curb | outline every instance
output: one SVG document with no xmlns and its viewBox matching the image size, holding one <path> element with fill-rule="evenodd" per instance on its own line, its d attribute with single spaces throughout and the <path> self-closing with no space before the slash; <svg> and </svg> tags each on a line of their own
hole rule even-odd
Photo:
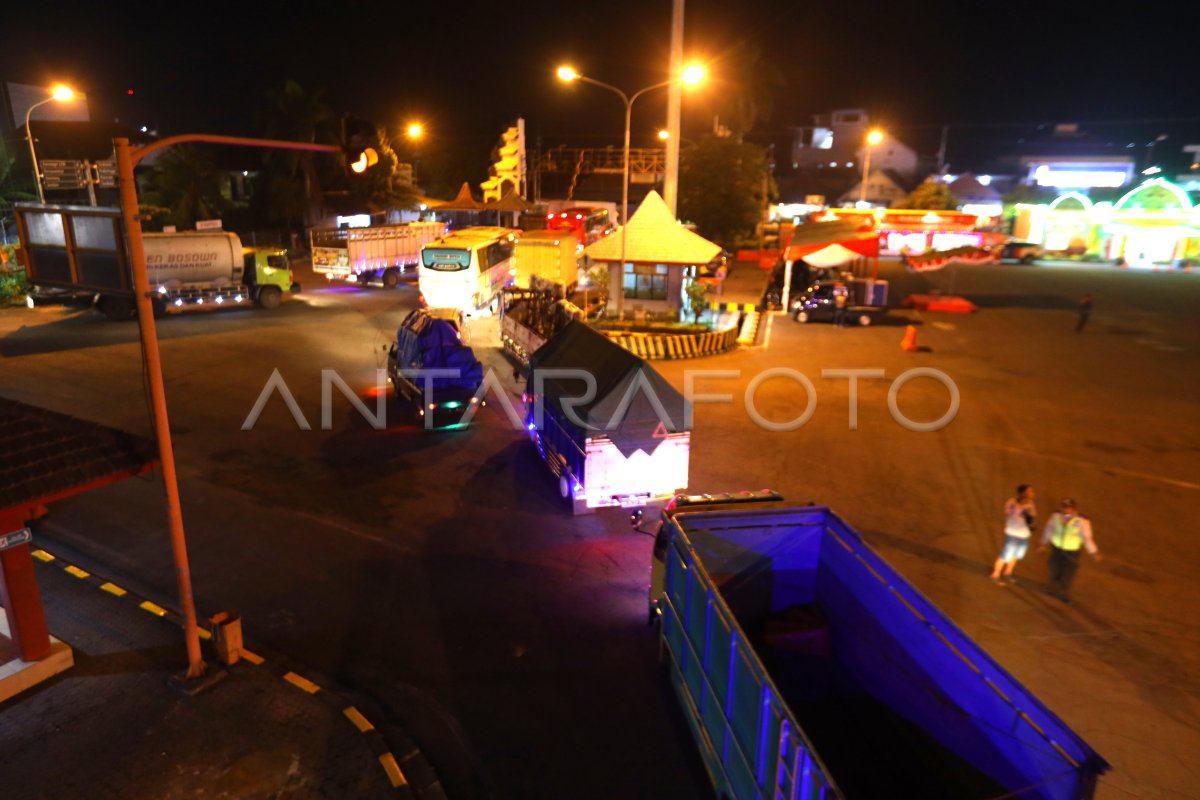
<svg viewBox="0 0 1200 800">
<path fill-rule="evenodd" d="M 644 334 L 640 333 L 624 334 L 608 333 L 609 337 L 620 346 L 638 356 L 648 360 L 692 358 L 723 353 L 736 347 L 739 329 L 735 326 L 724 331 L 695 334 Z"/>
<path fill-rule="evenodd" d="M 445 798 L 445 793 L 436 774 L 416 744 L 403 733 L 395 731 L 391 734 L 396 748 L 392 747 L 369 719 L 328 680 L 321 676 L 314 681 L 304 674 L 313 675 L 312 671 L 291 662 L 289 658 L 263 649 L 262 653 L 243 647 L 240 652 L 242 657 L 254 667 L 265 670 L 293 689 L 312 695 L 339 712 L 363 737 L 394 790 L 396 797 L 417 800 Z M 176 610 L 165 607 L 94 572 L 87 571 L 40 546 L 30 552 L 37 561 L 59 568 L 70 576 L 83 581 L 152 615 L 183 628 L 182 615 Z M 201 621 L 208 619 L 197 613 L 199 638 L 203 641 L 212 641 L 212 634 Z"/>
<path fill-rule="evenodd" d="M 761 317 L 758 311 L 752 310 L 746 313 L 741 329 L 741 334 L 737 337 L 736 344 L 739 346 L 753 346 L 757 340 L 758 329 Z"/>
</svg>

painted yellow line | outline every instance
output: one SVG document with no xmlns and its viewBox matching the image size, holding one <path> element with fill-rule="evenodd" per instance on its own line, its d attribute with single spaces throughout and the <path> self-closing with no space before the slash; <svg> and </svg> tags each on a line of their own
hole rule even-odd
<svg viewBox="0 0 1200 800">
<path fill-rule="evenodd" d="M 149 612 L 161 617 L 166 615 L 166 610 L 151 601 L 146 600 L 139 604 L 139 607 Z"/>
<path fill-rule="evenodd" d="M 387 752 L 379 756 L 379 761 L 383 767 L 393 787 L 396 788 L 407 785 L 407 781 L 391 753 Z"/>
<path fill-rule="evenodd" d="M 32 556 L 44 562 L 49 562 L 55 560 L 55 557 L 51 554 L 41 549 L 36 549 L 32 551 Z"/>
<path fill-rule="evenodd" d="M 100 586 L 101 589 L 115 596 L 120 597 L 126 595 L 127 591 L 120 587 L 110 582 L 106 582 Z"/>
<path fill-rule="evenodd" d="M 343 710 L 344 715 L 352 722 L 359 731 L 364 733 L 373 730 L 374 726 L 353 706 L 349 706 Z"/>
<path fill-rule="evenodd" d="M 260 665 L 264 663 L 265 659 L 257 654 L 244 648 L 241 651 L 241 656 L 255 665 Z"/>
<path fill-rule="evenodd" d="M 89 577 L 90 573 L 87 572 L 73 565 L 68 565 L 63 569 L 69 574 L 81 579 Z"/>
<path fill-rule="evenodd" d="M 288 671 L 282 678 L 304 691 L 313 694 L 320 690 L 319 686 L 311 681 L 293 672 Z"/>
</svg>

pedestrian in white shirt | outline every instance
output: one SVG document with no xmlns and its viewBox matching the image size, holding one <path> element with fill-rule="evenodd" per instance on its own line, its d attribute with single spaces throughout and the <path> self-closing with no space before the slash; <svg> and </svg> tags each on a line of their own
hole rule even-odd
<svg viewBox="0 0 1200 800">
<path fill-rule="evenodd" d="M 1004 531 L 1005 539 L 1001 552 L 994 564 L 991 579 L 998 585 L 1002 586 L 1015 581 L 1013 574 L 1016 563 L 1024 557 L 1027 551 L 1036 516 L 1033 486 L 1022 484 L 1017 486 L 1015 495 L 1007 500 L 1004 507 L 1005 523 Z"/>
</svg>

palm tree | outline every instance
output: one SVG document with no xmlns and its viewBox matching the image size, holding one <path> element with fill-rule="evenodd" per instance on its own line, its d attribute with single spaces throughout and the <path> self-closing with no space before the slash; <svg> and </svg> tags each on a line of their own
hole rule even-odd
<svg viewBox="0 0 1200 800">
<path fill-rule="evenodd" d="M 169 208 L 173 223 L 180 226 L 192 225 L 196 220 L 218 217 L 228 204 L 222 194 L 222 176 L 211 153 L 189 145 L 179 145 L 164 152 L 154 165 L 145 199 L 148 204 Z"/>
<path fill-rule="evenodd" d="M 310 92 L 305 91 L 296 81 L 288 80 L 281 90 L 268 95 L 268 107 L 263 116 L 263 127 L 267 138 L 304 142 L 334 144 L 340 142 L 338 118 L 324 100 L 324 91 L 320 89 Z M 306 222 L 311 225 L 318 215 L 320 192 L 319 173 L 314 153 L 298 151 L 270 151 L 266 158 L 267 172 L 280 172 L 293 179 L 301 178 L 306 206 Z"/>
</svg>

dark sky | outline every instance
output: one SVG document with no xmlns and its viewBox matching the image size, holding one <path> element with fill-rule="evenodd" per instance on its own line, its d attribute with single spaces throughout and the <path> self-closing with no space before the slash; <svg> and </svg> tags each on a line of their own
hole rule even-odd
<svg viewBox="0 0 1200 800">
<path fill-rule="evenodd" d="M 0 79 L 32 83 L 66 80 L 88 91 L 93 117 L 154 126 L 162 133 L 194 131 L 259 134 L 255 113 L 265 93 L 292 77 L 307 88 L 323 87 L 333 108 L 397 125 L 413 116 L 427 122 L 430 144 L 467 138 L 495 139 L 510 120 L 524 115 L 530 137 L 546 144 L 618 144 L 624 121 L 618 98 L 597 88 L 561 85 L 552 77 L 555 66 L 569 60 L 583 73 L 632 91 L 665 78 L 671 0 L 484 3 L 463 2 L 323 3 L 120 3 L 12 3 L 4 11 Z M 764 137 L 834 108 L 859 107 L 920 150 L 932 149 L 943 124 L 954 124 L 952 141 L 1016 138 L 1028 122 L 1118 122 L 1132 138 L 1170 130 L 1169 149 L 1200 137 L 1200 56 L 1187 44 L 1198 13 L 1185 2 L 1122 3 L 1118 12 L 1092 2 L 959 2 L 874 3 L 839 0 L 687 0 L 686 52 L 711 64 L 713 81 L 685 104 L 685 136 L 699 136 L 712 122 L 712 99 L 722 93 L 722 75 L 734 75 L 733 46 L 741 39 L 756 45 L 780 75 L 770 120 L 758 126 Z M 663 115 L 665 90 L 638 101 L 634 116 L 634 141 L 648 144 Z"/>
</svg>

